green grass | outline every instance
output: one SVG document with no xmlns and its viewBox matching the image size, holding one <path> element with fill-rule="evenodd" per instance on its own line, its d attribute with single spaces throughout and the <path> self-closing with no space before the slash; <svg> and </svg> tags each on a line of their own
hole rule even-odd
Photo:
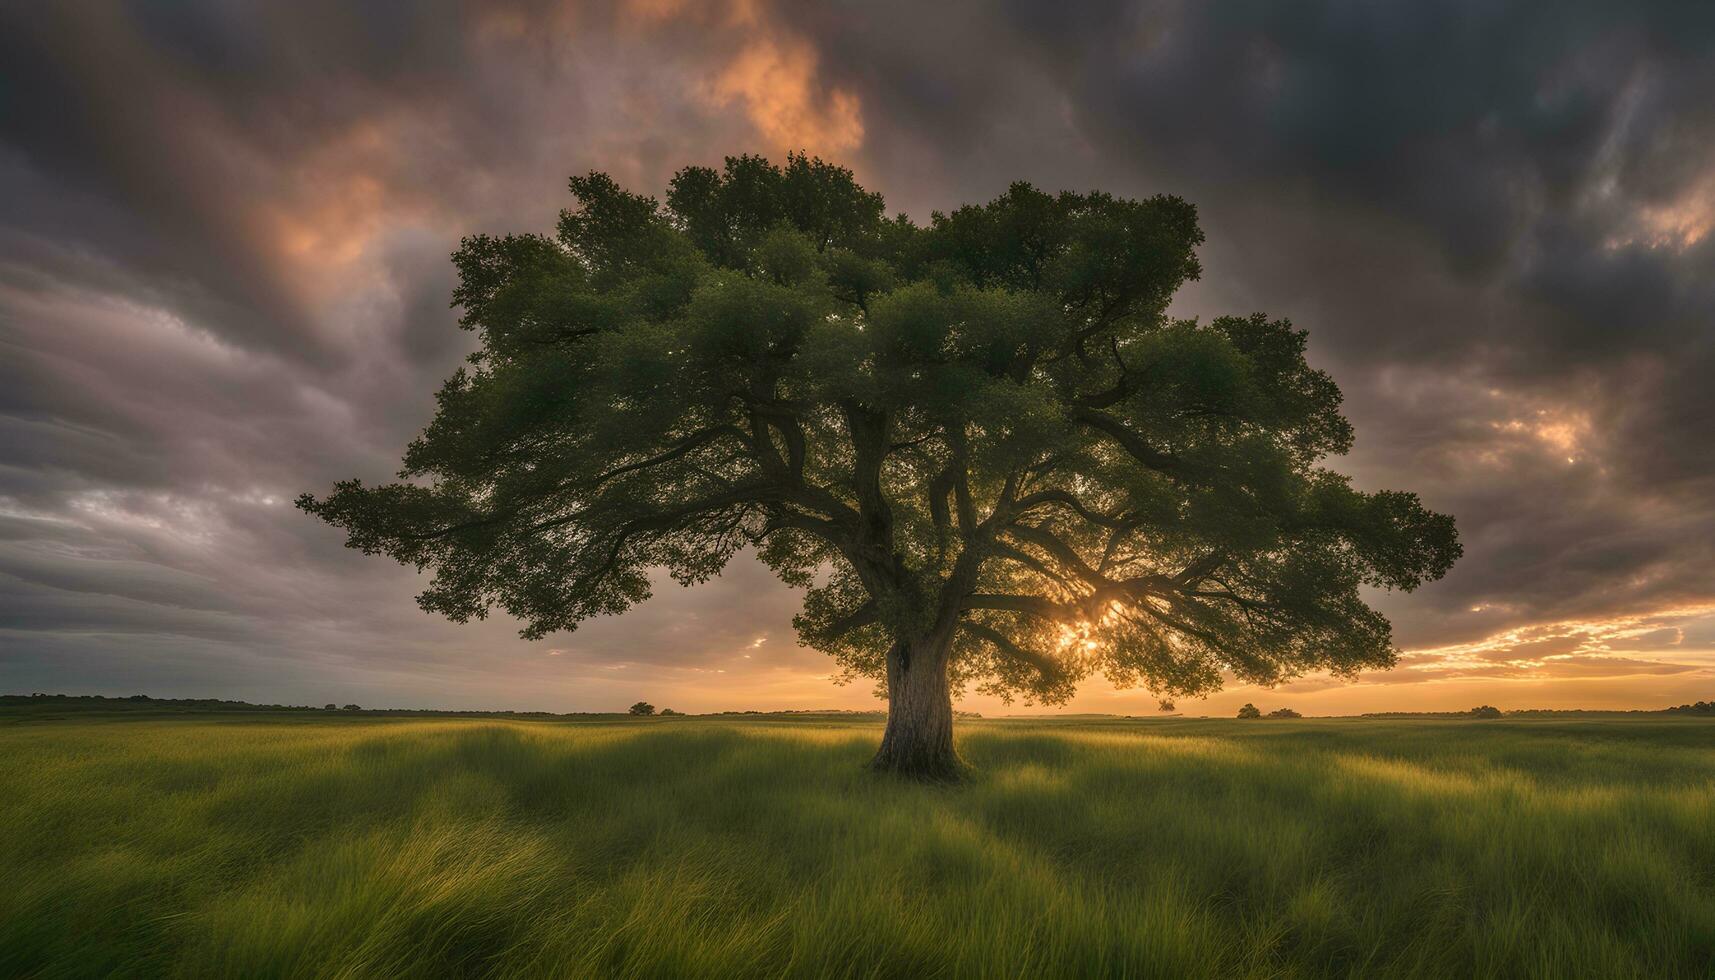
<svg viewBox="0 0 1715 980">
<path fill-rule="evenodd" d="M 961 751 L 980 773 L 969 785 L 945 789 L 881 780 L 860 770 L 880 735 L 873 722 L 681 719 L 552 722 L 213 715 L 154 719 L 88 717 L 0 724 L 0 976 L 564 976 L 1715 977 L 1715 725 L 1699 719 L 1538 721 L 990 721 L 962 723 Z"/>
</svg>

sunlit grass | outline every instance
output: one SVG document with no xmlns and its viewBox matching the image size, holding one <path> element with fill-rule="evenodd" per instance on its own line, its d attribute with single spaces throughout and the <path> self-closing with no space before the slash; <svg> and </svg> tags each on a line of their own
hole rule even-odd
<svg viewBox="0 0 1715 980">
<path fill-rule="evenodd" d="M 968 786 L 940 788 L 877 779 L 860 769 L 880 734 L 873 723 L 695 719 L 571 722 L 211 716 L 200 718 L 22 721 L 0 727 L 0 976 L 188 975 L 193 976 L 1136 976 L 1709 977 L 1715 969 L 1715 726 L 1694 719 L 1650 721 L 983 722 L 964 724 L 961 750 L 979 774 Z"/>
</svg>

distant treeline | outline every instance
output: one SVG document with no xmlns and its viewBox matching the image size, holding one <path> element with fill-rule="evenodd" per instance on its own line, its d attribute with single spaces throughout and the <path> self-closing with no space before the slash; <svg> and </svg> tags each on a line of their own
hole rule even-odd
<svg viewBox="0 0 1715 980">
<path fill-rule="evenodd" d="M 1485 706 L 1464 711 L 1434 712 L 1379 712 L 1365 713 L 1359 717 L 1380 719 L 1397 718 L 1432 718 L 1465 719 L 1476 717 L 1503 717 L 1522 718 L 1545 717 L 1579 717 L 1583 716 L 1684 714 L 1703 716 L 1715 716 L 1715 702 L 1700 701 L 1659 709 L 1519 709 L 1504 711 Z"/>
<path fill-rule="evenodd" d="M 877 709 L 860 710 L 846 709 L 795 709 L 763 710 L 746 709 L 748 710 L 731 710 L 707 713 L 708 717 L 749 716 L 759 715 L 812 716 L 834 716 L 844 719 L 862 719 L 885 720 L 887 716 L 885 711 Z M 956 719 L 982 719 L 982 714 L 975 712 L 955 710 L 953 714 Z"/>
<path fill-rule="evenodd" d="M 142 694 L 120 697 L 36 693 L 28 695 L 0 695 L 0 708 L 27 707 L 42 710 L 148 711 L 163 712 L 279 712 L 432 716 L 460 716 L 514 718 L 594 718 L 629 717 L 626 712 L 588 712 L 494 711 L 435 709 L 364 708 L 355 704 L 314 706 L 309 705 L 257 704 L 238 700 L 153 698 Z M 813 709 L 787 709 L 771 711 L 745 710 L 712 713 L 714 717 L 741 716 L 784 716 L 803 717 L 830 716 L 845 719 L 885 720 L 886 712 L 878 710 Z M 970 719 L 982 718 L 977 712 L 954 711 L 955 717 Z"/>
<path fill-rule="evenodd" d="M 622 712 L 594 713 L 557 713 L 537 711 L 495 711 L 420 709 L 383 709 L 363 708 L 355 704 L 315 706 L 304 705 L 258 704 L 235 700 L 154 698 L 144 695 L 120 697 L 78 696 L 59 694 L 32 694 L 28 695 L 0 695 L 0 708 L 23 707 L 54 710 L 143 711 L 168 712 L 263 712 L 330 713 L 541 718 L 594 718 L 620 716 Z"/>
<path fill-rule="evenodd" d="M 867 718 L 885 719 L 886 713 L 880 710 L 820 709 L 786 709 L 765 711 L 752 709 L 730 710 L 709 713 L 710 716 L 722 717 L 729 716 L 774 715 L 826 715 L 860 719 Z"/>
</svg>

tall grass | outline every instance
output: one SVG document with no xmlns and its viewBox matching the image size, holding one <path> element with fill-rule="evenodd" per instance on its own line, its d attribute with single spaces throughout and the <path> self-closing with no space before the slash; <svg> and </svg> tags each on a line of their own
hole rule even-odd
<svg viewBox="0 0 1715 980">
<path fill-rule="evenodd" d="M 0 725 L 0 976 L 435 977 L 469 975 L 562 976 L 1715 977 L 1715 726 L 1692 719 L 1607 721 L 985 722 L 964 724 L 961 750 L 980 775 L 964 787 L 909 786 L 861 770 L 880 733 L 876 724 L 673 719 L 582 723 L 213 716 L 169 719 L 27 721 Z"/>
</svg>

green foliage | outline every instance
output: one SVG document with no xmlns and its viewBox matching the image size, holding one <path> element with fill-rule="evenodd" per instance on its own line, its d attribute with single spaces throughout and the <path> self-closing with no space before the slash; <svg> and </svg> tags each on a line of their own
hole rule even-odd
<svg viewBox="0 0 1715 980">
<path fill-rule="evenodd" d="M 1265 717 L 1280 719 L 1296 719 L 1302 717 L 1302 714 L 1291 708 L 1282 707 L 1268 713 Z"/>
<path fill-rule="evenodd" d="M 655 707 L 647 702 L 639 701 L 631 706 L 628 710 L 628 714 L 635 716 L 645 716 L 654 715 L 656 710 Z"/>
<path fill-rule="evenodd" d="M 628 192 L 600 173 L 570 181 L 577 207 L 562 214 L 555 236 L 470 237 L 455 258 L 463 326 L 481 333 L 481 351 L 440 390 L 437 416 L 406 453 L 399 484 L 346 482 L 299 505 L 347 531 L 350 546 L 435 572 L 419 603 L 460 623 L 503 607 L 535 638 L 646 599 L 655 568 L 686 584 L 707 580 L 746 547 L 805 593 L 800 639 L 835 656 L 844 675 L 885 679 L 888 652 L 908 647 L 945 657 L 953 685 L 1057 704 L 1092 672 L 1169 697 L 1207 693 L 1229 676 L 1267 685 L 1316 669 L 1346 675 L 1395 663 L 1389 623 L 1365 603 L 1360 588 L 1411 589 L 1444 573 L 1461 552 L 1452 522 L 1403 492 L 1362 493 L 1320 463 L 1353 441 L 1334 381 L 1305 362 L 1305 332 L 1261 314 L 1196 322 L 1166 315 L 1174 291 L 1199 275 L 1196 210 L 1178 198 L 1042 192 L 1020 183 L 992 202 L 935 215 L 927 226 L 885 217 L 883 203 L 841 168 L 795 155 L 781 168 L 754 156 L 678 173 L 663 202 Z"/>
<path fill-rule="evenodd" d="M 1244 719 L 1254 719 L 1263 717 L 1260 711 L 1254 704 L 1246 702 L 1239 710 L 1237 714 L 1237 718 Z"/>
<path fill-rule="evenodd" d="M 968 722 L 960 751 L 986 775 L 956 792 L 863 774 L 879 719 L 532 722 L 394 719 L 308 714 L 0 724 L 0 976 L 15 977 L 1171 977 L 1661 978 L 1706 976 L 1715 939 L 1715 762 L 1707 719 L 1389 722 L 1310 719 L 1287 726 L 1214 721 Z"/>
</svg>

